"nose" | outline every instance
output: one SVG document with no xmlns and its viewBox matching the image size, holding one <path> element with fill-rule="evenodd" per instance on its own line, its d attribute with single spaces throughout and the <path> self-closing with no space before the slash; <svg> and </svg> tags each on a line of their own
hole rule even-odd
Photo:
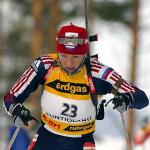
<svg viewBox="0 0 150 150">
<path fill-rule="evenodd" d="M 74 68 L 75 63 L 72 57 L 69 57 L 66 62 L 65 66 L 68 68 Z"/>
</svg>

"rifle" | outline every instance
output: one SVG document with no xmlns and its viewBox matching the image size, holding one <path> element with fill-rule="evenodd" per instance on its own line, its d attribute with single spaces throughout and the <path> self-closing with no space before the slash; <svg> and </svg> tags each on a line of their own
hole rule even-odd
<svg viewBox="0 0 150 150">
<path fill-rule="evenodd" d="M 104 105 L 105 101 L 104 99 L 98 107 L 98 98 L 95 87 L 94 86 L 92 74 L 90 60 L 90 45 L 89 48 L 87 55 L 86 61 L 86 65 L 88 80 L 90 89 L 90 93 L 93 105 L 95 106 L 96 115 L 96 119 L 99 120 L 105 119 L 104 118 Z M 89 39 L 89 45 L 90 43 L 90 42 L 97 41 L 97 35 L 95 35 L 89 36 L 88 21 L 87 6 L 87 2 L 88 1 L 84 0 L 84 4 L 85 18 L 85 24 Z"/>
<path fill-rule="evenodd" d="M 101 108 L 98 115 L 97 114 L 97 110 L 98 100 L 96 92 L 92 78 L 91 68 L 90 61 L 90 48 L 87 55 L 87 64 L 86 62 L 87 69 L 87 73 L 89 82 L 90 90 L 91 97 L 94 107 L 95 105 L 96 112 L 96 116 L 97 120 L 102 120 L 104 117 L 104 106 L 105 100 L 103 100 L 101 104 Z M 125 134 L 126 142 L 128 146 L 128 150 L 131 150 L 131 145 L 130 145 L 128 133 L 125 125 L 125 120 L 123 114 L 124 113 L 120 113 L 121 120 Z M 85 24 L 87 32 L 89 33 L 88 22 L 87 6 L 87 0 L 84 0 L 84 4 L 85 16 Z M 119 90 L 118 89 L 122 82 L 122 80 L 120 80 L 118 84 L 113 87 L 113 92 L 111 93 L 117 94 L 115 93 Z M 103 111 L 102 117 L 100 113 L 102 113 Z"/>
</svg>

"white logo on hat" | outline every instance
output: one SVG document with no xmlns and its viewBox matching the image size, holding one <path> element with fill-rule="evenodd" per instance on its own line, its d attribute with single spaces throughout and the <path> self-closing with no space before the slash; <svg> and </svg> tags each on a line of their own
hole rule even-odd
<svg viewBox="0 0 150 150">
<path fill-rule="evenodd" d="M 70 32 L 66 32 L 65 35 L 65 37 L 78 37 L 78 33 Z"/>
<path fill-rule="evenodd" d="M 77 38 L 78 37 L 78 33 L 70 32 L 66 32 L 65 35 L 65 37 L 70 38 Z M 76 48 L 74 47 L 78 45 L 74 43 L 70 41 L 71 42 L 69 42 L 66 44 L 65 45 L 66 48 L 72 49 Z"/>
</svg>

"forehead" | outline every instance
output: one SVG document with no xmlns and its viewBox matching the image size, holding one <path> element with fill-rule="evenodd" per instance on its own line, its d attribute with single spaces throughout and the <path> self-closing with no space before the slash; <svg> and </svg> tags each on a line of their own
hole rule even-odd
<svg viewBox="0 0 150 150">
<path fill-rule="evenodd" d="M 59 56 L 66 56 L 70 57 L 79 56 L 83 57 L 85 55 L 74 55 L 70 54 L 58 53 Z"/>
</svg>

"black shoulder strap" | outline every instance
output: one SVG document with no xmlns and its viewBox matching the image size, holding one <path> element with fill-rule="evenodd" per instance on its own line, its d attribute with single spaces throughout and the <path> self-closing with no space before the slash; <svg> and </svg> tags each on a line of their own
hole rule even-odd
<svg viewBox="0 0 150 150">
<path fill-rule="evenodd" d="M 87 71 L 87 75 L 89 84 L 90 92 L 92 102 L 95 107 L 96 115 L 96 119 L 99 120 L 103 120 L 104 118 L 105 113 L 104 110 L 104 103 L 107 101 L 103 100 L 102 100 L 100 105 L 98 107 L 98 97 L 94 84 L 92 75 L 91 71 L 91 67 L 90 58 L 88 58 L 85 62 Z M 96 56 L 95 54 L 96 58 L 98 58 L 97 54 Z"/>
<path fill-rule="evenodd" d="M 88 58 L 87 60 L 86 58 L 85 65 L 86 63 L 87 74 L 89 85 L 91 98 L 92 100 L 92 102 L 96 109 L 96 113 L 97 111 L 98 99 L 96 91 L 94 84 L 92 75 L 91 71 L 91 67 L 90 58 Z"/>
</svg>

